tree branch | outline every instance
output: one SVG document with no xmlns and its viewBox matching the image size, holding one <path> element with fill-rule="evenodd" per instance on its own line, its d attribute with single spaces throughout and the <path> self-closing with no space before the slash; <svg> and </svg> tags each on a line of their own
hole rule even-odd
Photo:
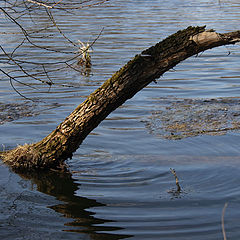
<svg viewBox="0 0 240 240">
<path fill-rule="evenodd" d="M 93 129 L 113 111 L 143 88 L 182 61 L 205 50 L 224 45 L 234 44 L 240 41 L 240 31 L 222 34 L 216 32 L 212 30 L 205 30 L 205 27 L 189 27 L 186 29 L 178 32 L 137 55 L 94 92 L 67 117 L 56 129 L 42 140 L 37 143 L 18 147 L 10 151 L 1 154 L 3 161 L 14 169 L 20 170 L 45 169 L 61 167 L 66 159 L 72 156 L 82 142 Z"/>
</svg>

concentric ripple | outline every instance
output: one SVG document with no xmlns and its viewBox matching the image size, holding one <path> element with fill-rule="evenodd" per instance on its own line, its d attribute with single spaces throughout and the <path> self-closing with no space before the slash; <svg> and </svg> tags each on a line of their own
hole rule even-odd
<svg viewBox="0 0 240 240">
<path fill-rule="evenodd" d="M 199 239 L 221 239 L 221 219 L 222 209 L 225 203 L 229 203 L 226 216 L 227 220 L 226 229 L 230 232 L 231 239 L 237 239 L 238 234 L 237 230 L 239 226 L 235 219 L 240 217 L 238 210 L 239 206 L 240 189 L 239 182 L 240 178 L 238 173 L 240 168 L 240 165 L 235 163 L 240 159 L 230 157 L 223 160 L 222 158 L 212 158 L 202 157 L 185 160 L 178 164 L 169 157 L 149 156 L 113 156 L 108 158 L 100 157 L 96 160 L 90 156 L 81 158 L 75 167 L 81 169 L 74 174 L 74 177 L 80 185 L 77 195 L 95 199 L 105 205 L 93 209 L 95 217 L 102 219 L 107 219 L 112 221 L 99 225 L 102 227 L 118 227 L 122 228 L 113 232 L 116 234 L 134 235 L 134 239 L 156 239 L 160 238 L 169 239 L 190 239 L 194 238 Z M 171 167 L 175 168 L 182 188 L 181 192 L 176 194 L 176 190 L 175 179 L 170 170 Z"/>
</svg>

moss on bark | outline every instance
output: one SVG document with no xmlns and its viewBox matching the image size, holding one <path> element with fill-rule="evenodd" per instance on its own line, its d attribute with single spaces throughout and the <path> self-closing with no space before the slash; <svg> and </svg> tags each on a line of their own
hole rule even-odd
<svg viewBox="0 0 240 240">
<path fill-rule="evenodd" d="M 99 88 L 95 91 L 81 104 L 51 133 L 42 140 L 37 143 L 16 148 L 0 155 L 5 163 L 16 169 L 27 169 L 25 170 L 56 168 L 61 167 L 64 161 L 72 155 L 90 132 L 104 119 L 113 111 L 143 88 L 167 71 L 183 60 L 204 50 L 222 45 L 231 44 L 240 41 L 240 31 L 221 35 L 216 33 L 214 34 L 207 32 L 204 27 L 188 27 L 187 29 L 179 31 L 160 42 L 137 55 L 118 71 Z"/>
</svg>

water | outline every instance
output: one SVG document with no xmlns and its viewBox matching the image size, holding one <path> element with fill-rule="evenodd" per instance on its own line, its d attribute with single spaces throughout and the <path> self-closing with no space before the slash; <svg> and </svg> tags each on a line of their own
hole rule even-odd
<svg viewBox="0 0 240 240">
<path fill-rule="evenodd" d="M 114 112 L 90 134 L 68 163 L 71 174 L 54 173 L 21 175 L 14 173 L 4 165 L 0 165 L 0 239 L 171 239 L 223 239 L 221 223 L 223 205 L 228 202 L 228 206 L 225 213 L 225 228 L 228 239 L 239 239 L 240 197 L 239 130 L 225 131 L 220 134 L 202 134 L 177 140 L 164 138 L 159 132 L 161 121 L 156 122 L 156 114 L 164 110 L 164 116 L 168 115 L 167 108 L 163 109 L 163 103 L 174 107 L 182 113 L 184 103 L 194 102 L 207 109 L 206 103 L 211 99 L 218 103 L 217 108 L 221 111 L 222 102 L 231 102 L 227 108 L 232 113 L 237 107 L 239 95 L 239 46 L 227 46 L 207 51 L 180 64 L 172 71 L 165 74 L 155 83 L 151 84 Z M 92 42 L 104 26 L 102 34 L 93 46 L 91 75 L 83 75 L 70 69 L 64 69 L 49 73 L 50 77 L 55 83 L 49 91 L 49 87 L 36 80 L 25 77 L 20 78 L 23 82 L 30 83 L 36 90 L 17 83 L 14 85 L 25 96 L 39 101 L 31 102 L 17 95 L 10 86 L 8 77 L 1 76 L 0 101 L 3 112 L 0 121 L 0 142 L 3 148 L 9 149 L 19 144 L 35 142 L 47 135 L 53 129 L 89 94 L 131 58 L 136 54 L 167 36 L 190 25 L 205 25 L 220 32 L 234 31 L 239 29 L 239 2 L 232 0 L 225 1 L 189 0 L 158 1 L 140 1 L 110 1 L 101 6 L 74 11 L 72 15 L 62 11 L 53 12 L 56 21 L 66 35 L 74 41 Z M 47 71 L 57 69 L 51 62 L 64 61 L 72 54 L 48 53 L 40 49 L 35 49 L 26 43 L 15 52 L 20 59 L 30 59 L 39 63 L 47 63 Z M 1 46 L 11 49 L 21 42 L 19 35 L 9 33 L 19 32 L 18 28 L 11 24 L 1 14 Z M 64 51 L 73 52 L 77 50 L 53 29 L 48 30 L 57 35 L 53 38 L 36 40 L 37 44 L 60 47 Z M 32 12 L 32 17 L 37 26 L 45 27 L 48 23 L 46 15 L 38 12 Z M 176 184 L 170 168 L 175 168 L 182 188 L 182 193 L 175 192 Z M 1 65 L 15 76 L 19 75 L 16 66 L 6 67 L 5 61 L 1 61 Z M 41 71 L 31 65 L 23 64 L 31 72 Z M 21 20 L 30 27 L 32 23 L 27 15 Z M 234 114 L 227 118 L 228 126 L 235 120 Z"/>
</svg>

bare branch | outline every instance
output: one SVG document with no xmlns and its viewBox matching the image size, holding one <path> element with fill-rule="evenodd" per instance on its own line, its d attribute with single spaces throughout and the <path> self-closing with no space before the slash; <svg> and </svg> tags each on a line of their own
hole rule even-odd
<svg viewBox="0 0 240 240">
<path fill-rule="evenodd" d="M 0 46 L 2 53 L 1 62 L 5 64 L 4 69 L 11 65 L 11 69 L 10 71 L 5 70 L 1 71 L 5 76 L 9 77 L 10 84 L 17 93 L 16 89 L 11 82 L 14 81 L 23 84 L 23 81 L 28 78 L 39 81 L 49 86 L 49 91 L 54 83 L 51 79 L 50 74 L 58 71 L 62 71 L 68 68 L 78 72 L 82 75 L 89 75 L 91 70 L 90 68 L 86 69 L 77 67 L 77 62 L 87 56 L 90 56 L 91 49 L 102 33 L 103 28 L 94 40 L 90 43 L 86 49 L 80 49 L 78 43 L 68 37 L 60 27 L 60 23 L 57 23 L 53 15 L 53 11 L 64 11 L 69 14 L 72 14 L 75 9 L 77 10 L 85 7 L 89 7 L 103 3 L 107 1 L 93 0 L 87 0 L 78 2 L 58 0 L 59 1 L 51 0 L 47 1 L 41 0 L 23 0 L 9 1 L 5 0 L 5 6 L 0 7 L 0 11 L 6 16 L 5 20 L 8 21 L 19 28 L 20 32 L 1 32 L 0 34 L 16 34 L 20 35 L 21 42 L 16 45 L 10 52 L 4 45 Z M 33 59 L 27 59 L 21 55 L 21 50 L 29 46 L 34 50 L 41 49 L 43 54 L 46 53 L 52 54 L 54 60 L 54 53 L 58 54 L 57 58 L 59 58 L 59 54 L 70 55 L 66 58 L 64 55 L 64 60 L 57 61 L 47 60 L 43 63 Z M 54 39 L 60 35 L 66 43 L 71 43 L 67 44 L 62 47 L 45 45 L 44 39 Z M 39 12 L 49 19 L 48 25 L 43 27 L 38 26 L 35 22 L 35 16 L 39 16 Z M 26 23 L 26 16 L 32 21 L 33 25 Z M 12 68 L 15 64 L 15 69 Z M 51 34 L 47 33 L 51 31 Z M 64 86 L 68 86 L 65 83 Z M 12 76 L 8 75 L 11 73 Z"/>
<path fill-rule="evenodd" d="M 34 4 L 38 4 L 36 5 L 42 6 L 48 8 L 53 8 L 53 7 L 40 2 L 34 1 L 32 0 L 28 0 L 26 1 L 30 2 Z M 57 5 L 56 3 L 55 5 Z M 59 2 L 60 2 L 60 1 L 59 0 Z"/>
</svg>

